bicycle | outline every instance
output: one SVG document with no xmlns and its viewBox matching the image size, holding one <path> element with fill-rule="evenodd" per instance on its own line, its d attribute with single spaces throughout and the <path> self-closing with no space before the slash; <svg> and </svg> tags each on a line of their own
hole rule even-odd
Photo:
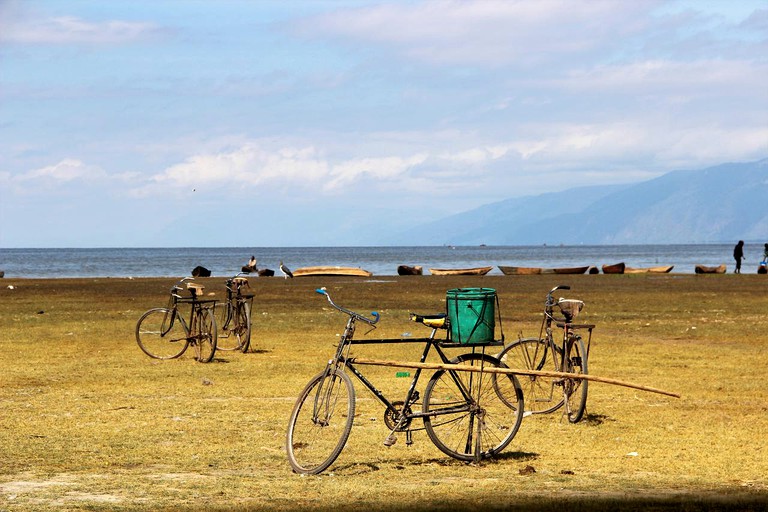
<svg viewBox="0 0 768 512">
<path fill-rule="evenodd" d="M 149 356 L 156 359 L 172 359 L 180 357 L 191 344 L 195 352 L 195 358 L 198 362 L 207 363 L 213 359 L 217 345 L 217 334 L 216 323 L 212 309 L 215 307 L 215 300 L 201 300 L 197 297 L 202 294 L 203 287 L 195 283 L 187 283 L 187 287 L 190 292 L 190 297 L 181 297 L 182 283 L 194 280 L 190 277 L 184 277 L 171 288 L 167 307 L 150 309 L 141 316 L 136 325 L 136 339 L 141 350 Z M 189 321 L 185 320 L 179 308 L 184 304 L 190 304 Z"/>
<path fill-rule="evenodd" d="M 485 353 L 485 346 L 474 346 L 472 352 L 449 358 L 443 348 L 460 346 L 467 349 L 471 346 L 435 339 L 437 329 L 446 327 L 444 317 L 412 315 L 412 319 L 433 328 L 429 338 L 353 340 L 357 322 L 361 322 L 375 329 L 380 317 L 373 311 L 372 319 L 335 304 L 326 290 L 319 288 L 318 293 L 325 295 L 331 306 L 349 317 L 335 353 L 322 371 L 312 378 L 300 394 L 291 413 L 286 438 L 286 448 L 292 471 L 303 474 L 319 474 L 330 466 L 341 453 L 351 433 L 355 411 L 355 390 L 346 368 L 385 406 L 384 421 L 389 433 L 384 440 L 384 446 L 392 446 L 397 440 L 396 433 L 405 432 L 407 445 L 413 444 L 412 431 L 422 429 L 412 428 L 413 419 L 420 419 L 429 438 L 444 454 L 463 461 L 476 461 L 496 455 L 510 443 L 520 427 L 523 409 L 523 393 L 517 378 L 511 373 L 493 381 L 488 373 L 482 373 L 485 367 L 503 368 L 504 364 L 494 357 Z M 407 343 L 423 342 L 425 346 L 419 362 L 423 363 L 433 348 L 444 364 L 465 366 L 468 371 L 441 368 L 433 374 L 425 387 L 421 410 L 417 410 L 421 394 L 416 389 L 422 370 L 417 368 L 403 401 L 390 401 L 355 365 L 355 359 L 349 356 L 352 344 Z"/>
<path fill-rule="evenodd" d="M 226 300 L 224 304 L 217 305 L 215 309 L 216 313 L 217 323 L 221 328 L 218 335 L 217 346 L 218 350 L 232 351 L 237 350 L 247 352 L 250 346 L 251 330 L 251 317 L 254 294 L 243 294 L 243 288 L 249 288 L 248 279 L 243 277 L 244 273 L 239 273 L 226 281 Z"/>
<path fill-rule="evenodd" d="M 594 325 L 572 323 L 585 304 L 581 301 L 569 299 L 553 299 L 553 293 L 558 290 L 569 290 L 571 286 L 561 285 L 552 289 L 547 295 L 545 302 L 544 317 L 538 338 L 520 338 L 505 348 L 496 356 L 509 367 L 539 371 L 543 370 L 588 375 L 588 355 Z M 554 412 L 565 405 L 565 412 L 570 423 L 577 423 L 582 419 L 585 411 L 588 391 L 588 382 L 583 379 L 565 377 L 557 378 L 534 375 L 522 377 L 526 405 L 528 409 L 525 414 L 542 414 Z M 562 330 L 562 340 L 560 346 L 555 342 L 553 325 Z M 589 334 L 586 345 L 579 331 L 587 329 Z M 563 318 L 555 317 L 554 312 L 555 305 L 559 308 Z"/>
</svg>

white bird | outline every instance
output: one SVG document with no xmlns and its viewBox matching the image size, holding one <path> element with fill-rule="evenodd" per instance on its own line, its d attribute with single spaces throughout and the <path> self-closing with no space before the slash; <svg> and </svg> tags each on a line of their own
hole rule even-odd
<svg viewBox="0 0 768 512">
<path fill-rule="evenodd" d="M 279 269 L 283 274 L 285 279 L 289 278 L 287 277 L 293 278 L 293 275 L 291 271 L 284 265 L 282 261 L 280 261 L 279 268 Z"/>
</svg>

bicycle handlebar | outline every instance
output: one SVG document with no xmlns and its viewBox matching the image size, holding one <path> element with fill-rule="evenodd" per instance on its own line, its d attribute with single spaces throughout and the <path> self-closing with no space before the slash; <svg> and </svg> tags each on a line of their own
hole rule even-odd
<svg viewBox="0 0 768 512">
<path fill-rule="evenodd" d="M 568 285 L 558 285 L 548 292 L 547 296 L 546 305 L 546 306 L 550 307 L 554 305 L 554 303 L 552 300 L 552 295 L 555 291 L 560 290 L 569 290 L 572 288 Z"/>
<path fill-rule="evenodd" d="M 340 311 L 358 320 L 360 320 L 374 327 L 376 323 L 380 320 L 380 316 L 378 312 L 370 312 L 374 319 L 370 319 L 360 314 L 340 306 L 334 303 L 330 296 L 325 288 L 319 288 L 315 290 L 317 294 L 325 295 L 327 299 L 331 306 Z"/>
</svg>

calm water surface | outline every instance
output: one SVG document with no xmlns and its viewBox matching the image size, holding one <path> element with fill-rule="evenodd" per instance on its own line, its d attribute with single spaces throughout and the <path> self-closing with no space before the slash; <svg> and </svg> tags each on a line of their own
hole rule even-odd
<svg viewBox="0 0 768 512">
<path fill-rule="evenodd" d="M 700 244 L 694 245 L 536 246 L 344 247 L 312 247 L 166 248 L 0 249 L 0 267 L 6 277 L 39 278 L 64 277 L 173 277 L 189 275 L 194 267 L 201 265 L 211 270 L 214 276 L 234 275 L 253 254 L 258 260 L 258 267 L 276 270 L 281 260 L 291 269 L 317 265 L 334 265 L 360 267 L 379 275 L 396 275 L 398 264 L 423 265 L 426 274 L 429 268 L 455 268 L 493 266 L 492 274 L 501 274 L 498 265 L 550 268 L 608 264 L 622 262 L 634 267 L 673 265 L 675 273 L 693 273 L 695 264 L 715 266 L 726 263 L 729 271 L 733 271 L 732 244 Z M 762 256 L 763 244 L 746 244 L 743 272 L 753 274 Z"/>
</svg>

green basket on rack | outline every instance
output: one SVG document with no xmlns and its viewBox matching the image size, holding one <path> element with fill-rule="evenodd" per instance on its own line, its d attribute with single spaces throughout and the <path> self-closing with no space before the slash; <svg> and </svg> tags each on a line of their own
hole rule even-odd
<svg viewBox="0 0 768 512">
<path fill-rule="evenodd" d="M 482 344 L 494 341 L 495 325 L 496 290 L 491 288 L 460 288 L 447 290 L 446 303 L 447 313 L 450 325 L 450 335 L 453 342 L 461 344 Z"/>
</svg>

